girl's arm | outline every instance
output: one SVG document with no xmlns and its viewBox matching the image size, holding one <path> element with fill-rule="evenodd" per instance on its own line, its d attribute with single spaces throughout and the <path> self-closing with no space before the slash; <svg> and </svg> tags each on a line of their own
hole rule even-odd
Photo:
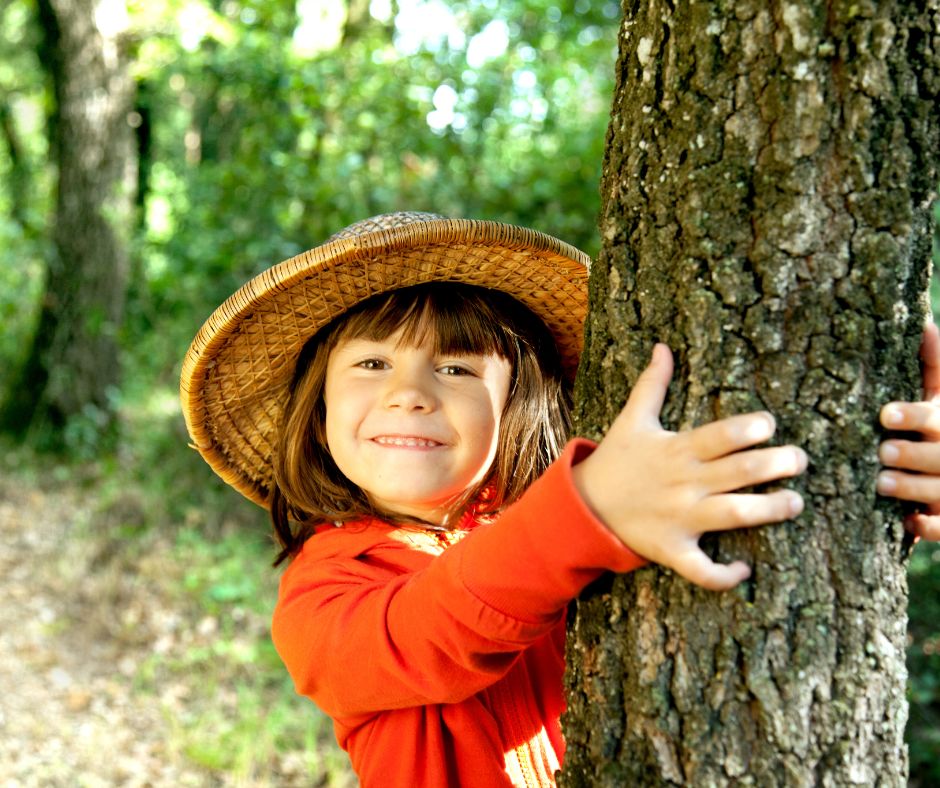
<svg viewBox="0 0 940 788">
<path fill-rule="evenodd" d="M 571 477 L 572 467 L 592 446 L 577 440 L 524 495 L 493 523 L 477 527 L 464 540 L 434 558 L 382 537 L 380 529 L 355 530 L 355 523 L 311 538 L 284 574 L 272 629 L 273 640 L 300 694 L 310 696 L 329 716 L 347 721 L 391 709 L 461 701 L 500 679 L 512 666 L 521 652 L 562 626 L 566 604 L 605 570 L 628 571 L 644 563 L 595 518 L 576 492 Z"/>
<path fill-rule="evenodd" d="M 923 368 L 924 399 L 920 402 L 893 402 L 884 406 L 880 415 L 881 424 L 889 430 L 919 433 L 923 439 L 918 441 L 893 438 L 882 442 L 879 452 L 880 461 L 891 470 L 882 471 L 878 478 L 877 489 L 880 494 L 923 504 L 923 511 L 911 514 L 905 519 L 905 525 L 916 537 L 940 542 L 940 330 L 931 323 L 925 330 L 920 352 Z"/>
<path fill-rule="evenodd" d="M 783 490 L 760 494 L 741 494 L 734 490 L 797 475 L 805 470 L 808 460 L 804 450 L 791 446 L 754 449 L 750 448 L 771 438 L 776 426 L 770 413 L 754 413 L 724 419 L 686 432 L 676 433 L 664 430 L 658 419 L 673 370 L 672 354 L 664 344 L 655 346 L 652 361 L 639 379 L 623 409 L 594 453 L 574 468 L 574 481 L 589 507 L 632 550 L 650 560 L 669 567 L 696 584 L 715 590 L 731 588 L 749 576 L 750 568 L 740 560 L 728 565 L 714 563 L 699 547 L 698 539 L 707 532 L 755 526 L 790 519 L 802 512 L 803 502 L 797 491 Z"/>
</svg>

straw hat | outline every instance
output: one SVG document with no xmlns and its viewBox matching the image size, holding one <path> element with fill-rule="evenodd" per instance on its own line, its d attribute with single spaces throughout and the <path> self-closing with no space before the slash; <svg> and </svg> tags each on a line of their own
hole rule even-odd
<svg viewBox="0 0 940 788">
<path fill-rule="evenodd" d="M 372 295 L 431 281 L 451 281 L 506 291 L 542 318 L 557 340 L 566 371 L 573 376 L 582 347 L 582 333 L 587 304 L 587 256 L 566 243 L 537 231 L 489 221 L 450 219 L 434 214 L 399 212 L 362 220 L 331 237 L 327 242 L 270 268 L 243 285 L 211 315 L 197 334 L 182 364 L 181 387 L 182 409 L 193 445 L 221 478 L 256 503 L 266 507 L 271 489 L 273 445 L 299 352 L 310 337 L 331 320 Z"/>
</svg>

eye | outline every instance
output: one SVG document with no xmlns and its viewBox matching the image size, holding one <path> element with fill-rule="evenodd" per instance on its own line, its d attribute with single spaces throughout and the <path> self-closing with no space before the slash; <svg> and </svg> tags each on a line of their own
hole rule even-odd
<svg viewBox="0 0 940 788">
<path fill-rule="evenodd" d="M 438 371 L 442 374 L 450 376 L 472 376 L 476 373 L 470 368 L 460 364 L 447 364 L 439 367 Z"/>
<path fill-rule="evenodd" d="M 387 369 L 389 365 L 384 360 L 377 358 L 368 358 L 357 362 L 355 366 L 368 370 L 382 370 Z"/>
</svg>

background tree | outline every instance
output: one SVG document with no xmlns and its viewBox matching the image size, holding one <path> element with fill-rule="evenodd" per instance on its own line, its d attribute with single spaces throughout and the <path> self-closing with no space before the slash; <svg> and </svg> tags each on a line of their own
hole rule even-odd
<svg viewBox="0 0 940 788">
<path fill-rule="evenodd" d="M 128 238 L 133 191 L 134 147 L 128 118 L 132 105 L 133 85 L 117 35 L 122 27 L 121 2 L 105 8 L 92 0 L 38 0 L 37 7 L 42 35 L 39 45 L 52 87 L 49 145 L 56 165 L 56 199 L 43 300 L 32 346 L 3 408 L 2 423 L 14 433 L 38 430 L 46 441 L 60 442 L 60 432 L 69 427 L 87 432 L 90 441 L 114 427 L 116 388 L 120 382 L 118 336 L 122 322 L 128 277 Z M 7 137 L 11 158 L 16 150 L 11 118 L 6 117 Z M 25 167 L 21 164 L 12 171 L 19 176 L 11 185 L 22 184 Z M 25 212 L 21 186 L 13 205 Z"/>
<path fill-rule="evenodd" d="M 900 506 L 875 497 L 877 411 L 883 403 L 920 392 L 916 355 L 924 319 L 932 224 L 928 206 L 937 186 L 940 151 L 940 7 L 934 2 L 770 2 L 675 4 L 625 3 L 615 95 L 603 175 L 602 252 L 592 278 L 592 311 L 580 382 L 580 431 L 597 436 L 621 405 L 658 339 L 677 350 L 677 374 L 663 416 L 663 425 L 681 430 L 739 412 L 766 409 L 777 415 L 779 442 L 805 446 L 812 465 L 797 485 L 806 499 L 806 512 L 793 523 L 723 536 L 709 546 L 718 561 L 744 558 L 754 569 L 752 578 L 731 593 L 709 593 L 655 567 L 605 583 L 580 603 L 571 630 L 565 785 L 901 785 L 906 782 L 905 699 L 906 552 Z"/>
</svg>

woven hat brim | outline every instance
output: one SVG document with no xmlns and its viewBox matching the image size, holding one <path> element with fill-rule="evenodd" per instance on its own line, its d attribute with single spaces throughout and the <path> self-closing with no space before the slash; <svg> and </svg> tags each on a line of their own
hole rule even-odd
<svg viewBox="0 0 940 788">
<path fill-rule="evenodd" d="M 538 231 L 487 221 L 440 218 L 328 242 L 270 268 L 243 285 L 213 313 L 198 332 L 184 360 L 180 385 L 183 414 L 194 446 L 223 480 L 260 506 L 267 506 L 273 477 L 272 458 L 278 424 L 289 395 L 289 386 L 300 350 L 316 331 L 355 305 L 376 294 L 433 281 L 449 281 L 506 291 L 543 319 L 557 341 L 567 375 L 573 376 L 581 353 L 587 302 L 588 257 L 572 246 Z"/>
</svg>

